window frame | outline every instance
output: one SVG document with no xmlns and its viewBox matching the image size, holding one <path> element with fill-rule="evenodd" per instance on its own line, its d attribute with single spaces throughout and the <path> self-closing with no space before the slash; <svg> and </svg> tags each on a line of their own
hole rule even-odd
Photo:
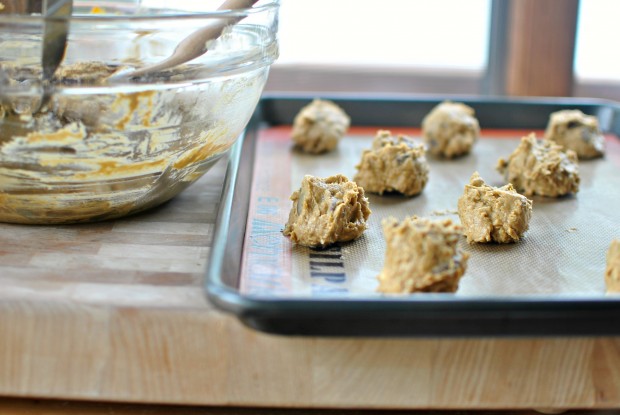
<svg viewBox="0 0 620 415">
<path fill-rule="evenodd" d="M 573 64 L 575 49 L 579 0 L 492 0 L 487 68 L 481 71 L 452 69 L 430 69 L 380 66 L 328 65 L 304 65 L 282 64 L 273 66 L 266 90 L 281 92 L 339 92 L 362 93 L 477 95 L 506 96 L 564 96 L 595 97 L 620 100 L 620 84 L 579 79 L 575 77 Z M 552 43 L 546 42 L 545 39 L 557 39 Z M 543 16 L 554 16 L 550 20 Z"/>
</svg>

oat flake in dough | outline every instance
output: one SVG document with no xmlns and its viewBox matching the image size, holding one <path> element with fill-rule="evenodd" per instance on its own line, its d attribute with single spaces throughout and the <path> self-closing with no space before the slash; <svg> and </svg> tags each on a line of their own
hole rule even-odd
<svg viewBox="0 0 620 415">
<path fill-rule="evenodd" d="M 536 195 L 552 197 L 557 197 L 578 192 L 580 180 L 577 155 L 571 150 L 563 151 L 561 146 L 547 140 L 538 141 L 533 133 L 523 138 L 516 150 L 506 159 L 500 158 L 497 165 L 498 171 L 503 174 L 506 182 L 511 183 L 517 191 L 528 196 Z"/>
<path fill-rule="evenodd" d="M 607 292 L 620 293 L 620 239 L 612 240 L 606 255 L 606 264 L 605 279 L 607 290 Z"/>
<path fill-rule="evenodd" d="M 476 171 L 471 177 L 469 184 L 465 185 L 464 193 L 458 200 L 458 212 L 465 235 L 470 243 L 484 243 L 488 242 L 509 243 L 518 241 L 528 229 L 532 211 L 532 201 L 516 192 L 511 184 L 500 187 L 488 186 Z"/>
<path fill-rule="evenodd" d="M 386 244 L 385 261 L 382 273 L 378 276 L 379 284 L 378 291 L 385 293 L 405 294 L 419 292 L 456 292 L 459 282 L 466 269 L 468 254 L 461 252 L 457 246 L 462 230 L 460 226 L 453 223 L 450 219 L 440 220 L 432 220 L 413 216 L 405 218 L 401 223 L 394 218 L 384 219 L 382 223 Z"/>
<path fill-rule="evenodd" d="M 409 196 L 419 194 L 424 188 L 428 180 L 429 167 L 425 155 L 425 149 L 423 144 L 419 144 L 409 137 L 401 135 L 396 137 L 391 135 L 390 131 L 379 130 L 373 141 L 371 149 L 363 152 L 360 163 L 356 167 L 358 171 L 353 180 L 368 192 L 381 194 L 394 191 Z"/>
<path fill-rule="evenodd" d="M 292 134 L 292 139 L 296 146 L 305 152 L 316 154 L 327 152 L 336 148 L 340 139 L 344 136 L 350 124 L 350 119 L 342 108 L 331 101 L 325 100 L 315 99 L 298 113 L 294 120 Z"/>
<path fill-rule="evenodd" d="M 578 110 L 562 110 L 551 114 L 548 125 L 545 132 L 545 138 L 560 145 L 565 149 L 569 149 L 574 151 L 580 159 L 589 159 L 603 156 L 605 145 L 605 139 L 599 128 L 597 117 L 586 115 L 582 112 Z"/>
<path fill-rule="evenodd" d="M 351 241 L 361 236 L 367 227 L 367 221 L 371 212 L 368 201 L 362 188 L 342 175 L 335 175 L 324 179 L 306 175 L 302 181 L 301 188 L 293 193 L 291 197 L 293 204 L 283 234 L 299 245 L 314 247 L 325 247 L 334 243 Z"/>
<path fill-rule="evenodd" d="M 468 154 L 479 137 L 480 133 L 479 123 L 472 108 L 462 103 L 445 101 L 436 106 L 422 121 L 422 131 L 424 140 L 428 147 L 428 152 L 433 155 L 448 158 L 452 158 L 463 155 Z"/>
</svg>

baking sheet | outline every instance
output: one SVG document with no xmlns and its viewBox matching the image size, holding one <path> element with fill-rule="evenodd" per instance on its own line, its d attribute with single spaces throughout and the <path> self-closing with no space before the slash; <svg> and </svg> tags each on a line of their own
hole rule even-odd
<svg viewBox="0 0 620 415">
<path fill-rule="evenodd" d="M 618 138 L 620 134 L 620 105 L 610 101 L 592 99 L 448 97 L 324 95 L 345 109 L 353 121 L 349 139 L 369 141 L 377 129 L 391 126 L 394 133 L 407 132 L 415 136 L 424 116 L 438 103 L 447 99 L 457 100 L 473 107 L 487 137 L 497 144 L 545 128 L 550 113 L 565 109 L 576 109 L 598 117 L 602 130 L 615 135 L 608 138 L 610 149 L 605 159 L 588 162 L 592 174 L 583 179 L 582 190 L 577 197 L 554 200 L 535 199 L 534 216 L 546 208 L 558 210 L 561 222 L 537 238 L 533 230 L 518 245 L 464 247 L 477 250 L 458 293 L 424 293 L 412 295 L 382 295 L 376 292 L 374 276 L 383 264 L 382 252 L 367 245 L 357 258 L 350 255 L 351 246 L 368 244 L 372 230 L 379 231 L 377 208 L 395 209 L 405 203 L 416 203 L 420 211 L 440 217 L 454 208 L 454 198 L 446 192 L 460 193 L 471 172 L 457 173 L 459 164 L 473 161 L 490 184 L 500 184 L 501 179 L 493 169 L 496 160 L 484 161 L 484 145 L 476 147 L 472 155 L 442 165 L 459 185 L 434 179 L 432 170 L 429 186 L 422 195 L 410 200 L 398 196 L 380 197 L 370 196 L 373 209 L 370 232 L 354 243 L 316 252 L 293 246 L 281 233 L 291 202 L 287 199 L 299 183 L 299 156 L 321 162 L 313 167 L 332 175 L 334 155 L 352 158 L 342 172 L 351 176 L 359 155 L 342 147 L 337 152 L 317 157 L 293 153 L 289 137 L 290 127 L 296 114 L 316 96 L 277 94 L 262 98 L 244 134 L 231 151 L 205 279 L 205 294 L 216 307 L 233 314 L 243 323 L 254 329 L 279 335 L 452 337 L 457 336 L 579 336 L 620 335 L 620 297 L 603 293 L 601 269 L 607 241 L 618 229 L 617 203 L 587 197 L 602 175 L 617 194 Z M 492 269 L 485 274 L 473 273 L 480 258 L 509 256 L 514 248 L 526 250 L 528 264 L 509 274 L 498 273 Z M 591 212 L 605 221 L 577 220 L 575 209 Z M 368 275 L 353 284 L 349 277 L 351 270 L 367 270 Z M 563 244 L 545 243 L 556 233 L 567 237 Z M 518 290 L 507 293 L 497 289 L 496 284 L 516 286 Z M 541 280 L 549 287 L 556 284 L 551 294 L 538 291 Z M 569 270 L 576 284 L 566 285 L 563 270 Z M 571 271 L 577 262 L 585 271 L 580 281 L 576 276 L 584 270 Z M 534 253 L 545 262 L 538 263 L 529 257 Z M 472 291 L 467 285 L 476 282 L 479 292 Z M 595 241 L 585 237 L 585 233 L 597 236 Z M 297 271 L 305 266 L 306 278 Z M 562 254 L 564 263 L 552 258 Z M 544 215 L 535 220 L 545 225 Z M 610 197 L 603 190 L 597 196 Z M 538 254 L 543 249 L 548 258 Z M 493 281 L 484 284 L 486 276 Z"/>
<path fill-rule="evenodd" d="M 240 294 L 287 298 L 336 298 L 379 297 L 376 277 L 383 267 L 385 245 L 380 220 L 391 215 L 399 219 L 411 215 L 441 218 L 450 217 L 457 222 L 456 205 L 471 174 L 477 170 L 489 185 L 499 186 L 505 184 L 495 168 L 498 158 L 508 156 L 517 146 L 520 138 L 531 130 L 485 130 L 469 155 L 453 160 L 445 160 L 429 157 L 430 179 L 422 194 L 411 198 L 398 195 L 368 195 L 372 212 L 368 229 L 360 239 L 324 250 L 317 250 L 295 245 L 281 234 L 292 204 L 288 198 L 299 186 L 305 173 L 323 177 L 341 173 L 352 179 L 363 150 L 369 148 L 373 136 L 379 128 L 420 138 L 420 129 L 400 128 L 382 125 L 373 127 L 353 127 L 335 152 L 319 155 L 304 154 L 293 148 L 290 139 L 290 126 L 277 126 L 261 130 L 258 137 L 240 280 Z M 513 244 L 468 244 L 463 236 L 460 248 L 470 253 L 470 261 L 455 297 L 535 296 L 542 295 L 603 297 L 605 293 L 604 280 L 605 254 L 611 240 L 620 237 L 620 145 L 617 137 L 607 136 L 607 157 L 580 162 L 581 184 L 578 195 L 559 198 L 534 197 L 533 213 L 529 230 L 520 242 Z"/>
</svg>

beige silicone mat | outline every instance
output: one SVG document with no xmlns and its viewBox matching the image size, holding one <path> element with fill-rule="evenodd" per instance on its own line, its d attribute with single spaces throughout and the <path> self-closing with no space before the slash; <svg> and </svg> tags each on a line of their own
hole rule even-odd
<svg viewBox="0 0 620 415">
<path fill-rule="evenodd" d="M 430 158 L 430 179 L 422 194 L 415 197 L 368 195 L 372 211 L 368 229 L 360 239 L 325 250 L 314 250 L 294 245 L 281 233 L 292 204 L 288 198 L 299 185 L 305 174 L 325 177 L 339 172 L 352 179 L 363 150 L 369 147 L 377 128 L 353 128 L 341 142 L 337 151 L 321 155 L 305 155 L 291 147 L 289 127 L 275 127 L 261 131 L 258 140 L 250 208 L 244 249 L 240 288 L 243 294 L 272 295 L 278 297 L 378 297 L 376 277 L 382 269 L 385 245 L 380 221 L 389 215 L 398 218 L 414 215 L 458 220 L 456 205 L 471 174 L 477 170 L 488 184 L 496 186 L 504 184 L 495 167 L 497 160 L 510 154 L 527 131 L 483 131 L 471 154 L 455 160 L 441 160 Z M 556 199 L 534 197 L 533 212 L 529 230 L 520 242 L 506 245 L 490 244 L 469 245 L 463 237 L 459 246 L 471 254 L 468 266 L 456 296 L 533 296 L 541 294 L 604 296 L 605 254 L 611 240 L 620 237 L 620 139 L 608 136 L 606 158 L 580 162 L 581 186 L 578 195 Z M 420 138 L 419 129 L 391 129 Z"/>
</svg>

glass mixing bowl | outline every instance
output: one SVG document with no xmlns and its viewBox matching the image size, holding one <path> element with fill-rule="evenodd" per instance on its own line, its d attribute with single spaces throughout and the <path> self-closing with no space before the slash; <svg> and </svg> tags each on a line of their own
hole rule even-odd
<svg viewBox="0 0 620 415">
<path fill-rule="evenodd" d="M 41 78 L 41 47 L 43 20 L 37 15 L 0 14 L 0 221 L 35 224 L 73 223 L 117 218 L 155 206 L 173 197 L 204 174 L 232 145 L 245 127 L 260 97 L 271 65 L 278 56 L 277 30 L 278 0 L 259 1 L 253 8 L 230 11 L 182 11 L 143 7 L 137 2 L 75 1 L 65 58 L 52 83 L 52 97 L 48 104 L 39 109 L 43 88 Z M 179 66 L 135 78 L 113 76 L 165 60 L 186 36 L 216 20 L 231 16 L 243 18 L 227 28 L 219 38 L 208 43 L 208 51 L 203 55 Z"/>
</svg>

